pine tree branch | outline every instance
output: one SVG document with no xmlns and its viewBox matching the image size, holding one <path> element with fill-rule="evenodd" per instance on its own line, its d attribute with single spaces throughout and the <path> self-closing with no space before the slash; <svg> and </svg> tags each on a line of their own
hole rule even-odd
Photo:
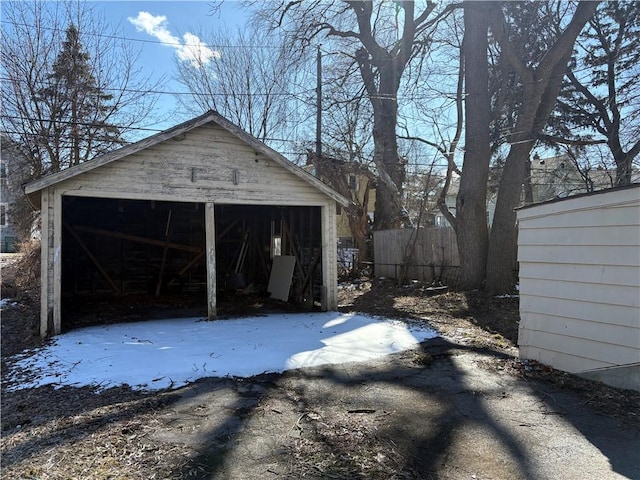
<svg viewBox="0 0 640 480">
<path fill-rule="evenodd" d="M 606 139 L 597 140 L 579 139 L 569 139 L 552 135 L 542 134 L 537 137 L 540 139 L 551 143 L 567 145 L 578 146 L 585 146 L 603 144 L 608 144 Z"/>
</svg>

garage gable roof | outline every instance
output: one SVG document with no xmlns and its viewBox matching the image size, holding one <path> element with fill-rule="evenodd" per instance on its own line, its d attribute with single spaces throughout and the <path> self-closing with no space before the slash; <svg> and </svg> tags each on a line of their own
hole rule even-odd
<svg viewBox="0 0 640 480">
<path fill-rule="evenodd" d="M 343 206 L 347 206 L 352 202 L 340 194 L 317 178 L 296 165 L 280 154 L 214 111 L 209 111 L 202 115 L 141 140 L 62 171 L 42 177 L 26 184 L 23 189 L 27 195 L 36 193 L 43 189 L 72 178 L 133 154 L 160 143 L 178 136 L 209 123 L 214 123 L 221 127 L 273 161 L 313 186 Z"/>
</svg>

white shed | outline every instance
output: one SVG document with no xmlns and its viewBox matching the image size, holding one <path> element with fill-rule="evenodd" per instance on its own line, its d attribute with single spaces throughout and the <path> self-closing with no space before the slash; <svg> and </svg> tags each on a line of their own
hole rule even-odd
<svg viewBox="0 0 640 480">
<path fill-rule="evenodd" d="M 518 342 L 521 358 L 535 360 L 560 370 L 599 380 L 612 386 L 640 390 L 640 184 L 607 190 L 529 206 L 519 209 L 517 215 L 519 228 L 518 249 L 520 283 L 520 321 Z"/>
<path fill-rule="evenodd" d="M 119 303 L 131 309 L 145 302 L 165 303 L 171 295 L 179 295 L 181 303 L 197 304 L 203 315 L 216 319 L 219 297 L 241 292 L 267 293 L 277 289 L 279 299 L 326 310 L 337 309 L 336 204 L 348 205 L 347 199 L 217 113 L 212 111 L 148 138 L 66 170 L 35 180 L 24 187 L 32 203 L 42 214 L 41 334 L 59 334 L 79 305 L 98 311 Z"/>
</svg>

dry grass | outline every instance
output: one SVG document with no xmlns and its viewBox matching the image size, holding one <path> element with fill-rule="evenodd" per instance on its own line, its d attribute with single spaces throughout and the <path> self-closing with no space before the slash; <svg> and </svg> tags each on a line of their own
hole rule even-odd
<svg viewBox="0 0 640 480">
<path fill-rule="evenodd" d="M 389 413 L 373 411 L 336 415 L 326 418 L 315 412 L 304 415 L 301 419 L 305 426 L 306 433 L 289 447 L 291 462 L 291 478 L 368 479 L 425 479 L 424 475 L 407 468 L 407 460 L 394 443 L 378 433 L 379 426 L 384 423 Z"/>
<path fill-rule="evenodd" d="M 158 445 L 149 439 L 149 433 L 154 430 L 155 410 L 162 408 L 162 395 L 145 398 L 123 390 L 119 396 L 116 390 L 105 394 L 92 391 L 66 392 L 70 396 L 74 394 L 88 401 L 106 396 L 112 403 L 93 408 L 89 407 L 84 411 L 52 416 L 43 411 L 41 417 L 24 425 L 17 425 L 9 430 L 3 430 L 2 447 L 2 469 L 4 478 L 39 479 L 111 479 L 168 478 L 165 472 L 171 472 L 176 464 L 186 463 L 192 451 L 176 445 Z M 56 397 L 53 392 L 40 391 L 35 400 L 40 402 L 49 396 Z M 133 397 L 125 401 L 116 401 L 115 396 Z M 40 410 L 46 410 L 48 403 L 40 405 Z"/>
</svg>

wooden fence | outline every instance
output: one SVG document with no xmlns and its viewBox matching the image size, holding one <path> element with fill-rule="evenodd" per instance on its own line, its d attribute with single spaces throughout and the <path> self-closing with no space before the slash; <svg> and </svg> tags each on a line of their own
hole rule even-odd
<svg viewBox="0 0 640 480">
<path fill-rule="evenodd" d="M 451 227 L 430 227 L 426 228 L 374 231 L 374 269 L 376 276 L 381 277 L 447 283 L 456 282 L 460 263 L 455 232 Z"/>
</svg>

